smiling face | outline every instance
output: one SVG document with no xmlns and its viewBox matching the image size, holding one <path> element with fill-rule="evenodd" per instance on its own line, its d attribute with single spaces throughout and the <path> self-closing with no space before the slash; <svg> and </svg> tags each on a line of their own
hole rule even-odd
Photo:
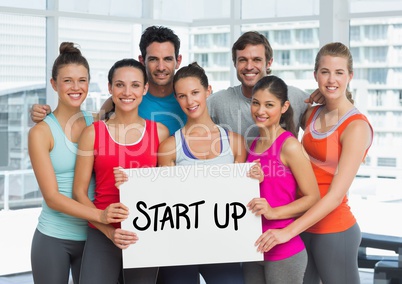
<svg viewBox="0 0 402 284">
<path fill-rule="evenodd" d="M 56 80 L 51 79 L 51 84 L 54 90 L 58 93 L 59 99 L 59 103 L 74 107 L 80 107 L 82 103 L 85 99 L 88 93 L 89 83 L 89 76 L 87 68 L 82 65 L 74 64 L 68 64 L 58 69 L 58 72 Z"/>
<path fill-rule="evenodd" d="M 207 112 L 206 101 L 207 97 L 211 94 L 211 85 L 206 88 L 201 84 L 200 79 L 193 77 L 186 77 L 178 80 L 175 84 L 175 92 L 176 98 L 180 106 L 185 113 L 189 118 L 197 118 Z"/>
<path fill-rule="evenodd" d="M 141 63 L 143 63 L 146 68 L 149 83 L 159 86 L 166 86 L 172 83 L 173 77 L 177 68 L 179 68 L 181 61 L 181 55 L 176 59 L 175 52 L 174 44 L 168 41 L 163 43 L 155 42 L 151 43 L 147 48 L 146 58 L 139 57 Z"/>
<path fill-rule="evenodd" d="M 137 109 L 142 100 L 143 95 L 145 95 L 148 89 L 148 85 L 144 83 L 144 78 L 143 74 L 141 70 L 137 68 L 129 66 L 117 68 L 114 72 L 111 85 L 109 82 L 109 91 L 112 96 L 112 99 L 115 104 L 115 109 L 125 111 L 132 111 L 133 109 Z"/>
<path fill-rule="evenodd" d="M 347 87 L 350 81 L 353 77 L 353 73 L 348 72 L 348 62 L 346 58 L 342 57 L 327 55 L 325 55 L 320 58 L 318 66 L 317 71 L 314 72 L 314 76 L 318 84 L 318 87 L 320 91 L 324 96 L 326 100 L 336 99 L 346 97 L 346 93 Z"/>
<path fill-rule="evenodd" d="M 251 90 L 257 82 L 258 80 L 267 75 L 267 69 L 272 65 L 272 60 L 268 61 L 265 56 L 265 49 L 262 44 L 256 45 L 252 45 L 248 44 L 243 50 L 236 50 L 236 61 L 235 65 L 238 79 L 241 83 L 244 88 Z"/>
<path fill-rule="evenodd" d="M 289 106 L 289 102 L 287 100 L 282 106 L 280 100 L 274 95 L 265 89 L 260 89 L 254 93 L 252 98 L 251 105 L 251 111 L 252 117 L 257 126 L 261 128 L 264 127 L 268 128 L 271 127 L 278 127 L 279 125 L 282 114 L 286 112 Z"/>
</svg>

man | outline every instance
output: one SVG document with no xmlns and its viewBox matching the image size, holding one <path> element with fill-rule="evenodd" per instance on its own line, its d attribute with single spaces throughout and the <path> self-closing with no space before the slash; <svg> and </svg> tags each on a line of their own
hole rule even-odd
<svg viewBox="0 0 402 284">
<path fill-rule="evenodd" d="M 179 55 L 180 41 L 178 37 L 171 29 L 161 26 L 149 26 L 142 34 L 139 46 L 141 54 L 138 58 L 141 63 L 145 66 L 148 79 L 149 88 L 147 93 L 139 106 L 139 114 L 141 117 L 159 122 L 167 126 L 171 135 L 186 123 L 186 116 L 177 102 L 173 92 L 173 79 L 175 72 L 179 67 L 183 56 Z M 34 122 L 40 122 L 50 111 L 50 107 L 46 105 L 34 105 L 32 108 L 31 117 Z M 110 98 L 102 105 L 102 110 L 110 110 L 112 103 Z"/>
<path fill-rule="evenodd" d="M 270 67 L 273 61 L 273 51 L 266 37 L 257 32 L 249 31 L 240 36 L 238 40 L 233 44 L 232 51 L 232 59 L 236 69 L 237 77 L 241 84 L 227 89 L 216 92 L 209 97 L 207 102 L 210 115 L 214 122 L 223 126 L 234 132 L 240 133 L 248 142 L 259 135 L 258 127 L 256 127 L 251 115 L 250 108 L 252 89 L 259 79 L 271 73 Z M 293 86 L 288 86 L 288 94 L 289 100 L 294 112 L 294 120 L 297 131 L 299 129 L 301 117 L 308 106 L 308 104 L 304 101 L 309 99 L 309 95 L 305 92 Z"/>
<path fill-rule="evenodd" d="M 145 67 L 149 82 L 149 86 L 148 93 L 144 96 L 139 108 L 139 116 L 159 122 L 167 126 L 171 135 L 185 124 L 186 120 L 186 116 L 177 102 L 173 90 L 173 79 L 175 72 L 179 67 L 183 56 L 179 55 L 180 41 L 178 37 L 173 31 L 168 28 L 160 26 L 150 26 L 143 33 L 139 45 L 141 53 L 139 60 Z"/>
</svg>

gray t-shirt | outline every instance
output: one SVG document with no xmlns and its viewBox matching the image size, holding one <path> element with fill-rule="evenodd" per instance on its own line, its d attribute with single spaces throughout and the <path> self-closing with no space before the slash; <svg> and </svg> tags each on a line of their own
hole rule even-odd
<svg viewBox="0 0 402 284">
<path fill-rule="evenodd" d="M 259 131 L 252 118 L 250 109 L 251 99 L 244 96 L 241 89 L 241 85 L 230 87 L 225 90 L 221 90 L 211 95 L 207 101 L 209 114 L 215 123 L 229 130 L 240 134 L 249 142 L 259 135 Z M 299 129 L 301 118 L 308 106 L 304 101 L 309 95 L 300 89 L 292 86 L 288 86 L 288 94 L 289 100 L 294 112 L 294 120 L 297 133 Z"/>
</svg>

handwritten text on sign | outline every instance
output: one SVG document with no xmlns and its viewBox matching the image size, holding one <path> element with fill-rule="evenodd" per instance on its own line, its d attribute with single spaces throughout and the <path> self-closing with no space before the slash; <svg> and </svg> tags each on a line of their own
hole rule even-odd
<svg viewBox="0 0 402 284">
<path fill-rule="evenodd" d="M 180 265 L 193 264 L 238 262 L 263 260 L 263 255 L 257 252 L 254 243 L 261 234 L 261 219 L 255 216 L 245 207 L 252 198 L 260 196 L 258 181 L 245 176 L 252 164 L 248 163 L 238 164 L 182 166 L 169 167 L 133 169 L 126 170 L 130 180 L 120 186 L 120 201 L 130 208 L 130 217 L 122 223 L 122 229 L 133 231 L 137 233 L 140 241 L 123 251 L 123 264 L 125 268 Z"/>
</svg>

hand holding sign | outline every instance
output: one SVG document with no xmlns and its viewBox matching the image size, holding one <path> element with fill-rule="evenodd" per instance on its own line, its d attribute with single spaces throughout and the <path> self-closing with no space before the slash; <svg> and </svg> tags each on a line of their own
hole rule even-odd
<svg viewBox="0 0 402 284">
<path fill-rule="evenodd" d="M 130 207 L 130 216 L 122 224 L 122 229 L 136 232 L 139 238 L 138 242 L 123 251 L 123 262 L 124 268 L 163 266 L 190 264 L 254 261 L 263 260 L 263 255 L 256 250 L 255 241 L 262 234 L 261 218 L 253 215 L 245 206 L 254 197 L 259 195 L 259 182 L 246 176 L 252 163 L 204 166 L 201 165 L 135 169 L 125 170 L 129 180 L 120 186 L 121 202 Z"/>
</svg>

